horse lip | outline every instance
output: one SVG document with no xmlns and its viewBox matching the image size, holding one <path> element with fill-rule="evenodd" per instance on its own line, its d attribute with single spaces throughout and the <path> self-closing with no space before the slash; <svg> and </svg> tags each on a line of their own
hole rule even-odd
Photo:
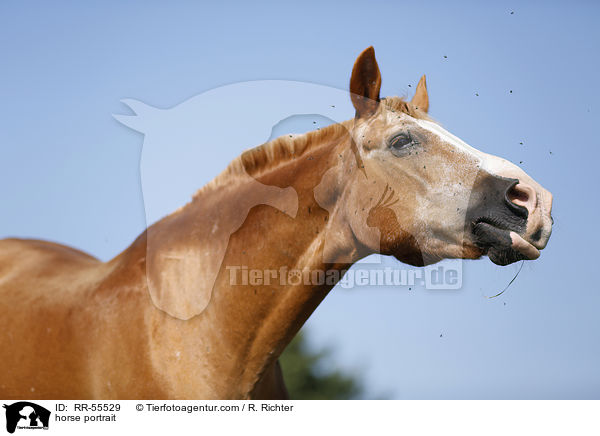
<svg viewBox="0 0 600 436">
<path fill-rule="evenodd" d="M 495 229 L 507 231 L 513 231 L 507 223 L 502 220 L 492 217 L 488 217 L 484 216 L 479 218 L 473 222 L 473 227 L 474 227 L 480 224 L 486 224 L 495 228 Z"/>
<path fill-rule="evenodd" d="M 475 244 L 482 250 L 482 254 L 487 256 L 495 263 L 499 265 L 506 265 L 521 260 L 532 260 L 538 258 L 540 254 L 538 249 L 516 232 L 510 229 L 508 225 L 499 220 L 487 217 L 476 219 L 472 226 L 472 232 Z"/>
<path fill-rule="evenodd" d="M 472 233 L 474 242 L 481 250 L 481 255 L 487 255 L 492 262 L 499 265 L 506 265 L 527 258 L 519 251 L 512 248 L 513 242 L 510 235 L 511 231 L 507 229 L 496 226 L 492 224 L 486 219 L 481 219 L 472 224 Z"/>
<path fill-rule="evenodd" d="M 520 253 L 524 256 L 529 260 L 537 259 L 540 255 L 540 250 L 531 243 L 527 241 L 521 236 L 515 232 L 511 231 L 509 234 L 511 238 L 512 243 L 511 248 L 516 251 Z"/>
<path fill-rule="evenodd" d="M 471 231 L 475 244 L 479 246 L 483 251 L 485 255 L 490 248 L 502 246 L 505 248 L 510 248 L 511 242 L 509 235 L 509 230 L 496 225 L 487 219 L 479 219 L 471 225 Z"/>
</svg>

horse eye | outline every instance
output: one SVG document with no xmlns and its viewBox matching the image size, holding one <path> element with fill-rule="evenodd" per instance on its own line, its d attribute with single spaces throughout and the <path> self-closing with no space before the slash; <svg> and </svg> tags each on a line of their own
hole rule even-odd
<svg viewBox="0 0 600 436">
<path fill-rule="evenodd" d="M 408 134 L 403 133 L 398 135 L 397 135 L 391 139 L 390 143 L 390 147 L 396 150 L 400 150 L 412 144 L 412 139 L 410 135 Z"/>
</svg>

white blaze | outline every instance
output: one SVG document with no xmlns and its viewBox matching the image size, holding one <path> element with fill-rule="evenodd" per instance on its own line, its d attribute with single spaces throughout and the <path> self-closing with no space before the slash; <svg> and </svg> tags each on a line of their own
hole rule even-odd
<svg viewBox="0 0 600 436">
<path fill-rule="evenodd" d="M 415 121 L 419 126 L 436 135 L 445 142 L 450 144 L 460 151 L 473 157 L 478 160 L 481 168 L 492 174 L 500 175 L 510 169 L 515 170 L 516 166 L 510 162 L 506 160 L 496 156 L 484 153 L 469 145 L 437 124 L 428 120 L 416 119 Z"/>
</svg>

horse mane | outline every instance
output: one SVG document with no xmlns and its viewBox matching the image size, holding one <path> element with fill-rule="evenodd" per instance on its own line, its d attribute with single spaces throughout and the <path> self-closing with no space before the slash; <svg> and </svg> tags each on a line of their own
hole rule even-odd
<svg viewBox="0 0 600 436">
<path fill-rule="evenodd" d="M 231 182 L 232 178 L 243 176 L 255 177 L 266 171 L 292 159 L 303 156 L 307 152 L 322 144 L 343 136 L 348 133 L 354 120 L 353 119 L 337 123 L 300 135 L 290 134 L 284 135 L 251 149 L 245 151 L 237 157 L 216 177 L 203 187 L 199 189 L 193 197 L 195 199 L 207 190 L 217 188 Z M 430 119 L 425 112 L 421 111 L 412 104 L 400 97 L 388 97 L 382 99 L 375 117 L 384 109 L 401 112 L 418 119 Z"/>
</svg>

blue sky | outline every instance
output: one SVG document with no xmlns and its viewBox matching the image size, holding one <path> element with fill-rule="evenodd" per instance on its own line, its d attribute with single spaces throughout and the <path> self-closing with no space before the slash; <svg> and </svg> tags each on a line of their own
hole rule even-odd
<svg viewBox="0 0 600 436">
<path fill-rule="evenodd" d="M 334 289 L 306 324 L 312 345 L 336 350 L 331 363 L 362 375 L 369 395 L 396 398 L 600 398 L 600 319 L 597 314 L 600 300 L 595 253 L 600 238 L 594 227 L 599 213 L 597 170 L 600 154 L 597 130 L 600 92 L 597 80 L 600 6 L 593 2 L 498 2 L 483 4 L 464 2 L 369 2 L 349 2 L 344 5 L 306 1 L 289 4 L 271 3 L 164 4 L 132 1 L 97 4 L 3 2 L 0 8 L 0 43 L 2 58 L 0 89 L 0 236 L 33 237 L 61 241 L 108 260 L 122 250 L 145 228 L 145 215 L 139 164 L 144 136 L 118 123 L 111 114 L 128 112 L 119 100 L 131 97 L 160 108 L 170 108 L 213 88 L 242 81 L 272 79 L 295 80 L 346 89 L 354 58 L 366 47 L 373 44 L 383 76 L 382 95 L 411 95 L 420 74 L 427 73 L 431 104 L 430 114 L 472 146 L 517 163 L 554 194 L 554 234 L 539 260 L 527 263 L 507 293 L 492 300 L 483 297 L 498 292 L 515 275 L 518 265 L 501 268 L 486 260 L 464 263 L 462 290 L 450 292 L 383 288 Z M 214 151 L 215 158 L 223 161 L 256 144 L 238 143 Z"/>
</svg>

